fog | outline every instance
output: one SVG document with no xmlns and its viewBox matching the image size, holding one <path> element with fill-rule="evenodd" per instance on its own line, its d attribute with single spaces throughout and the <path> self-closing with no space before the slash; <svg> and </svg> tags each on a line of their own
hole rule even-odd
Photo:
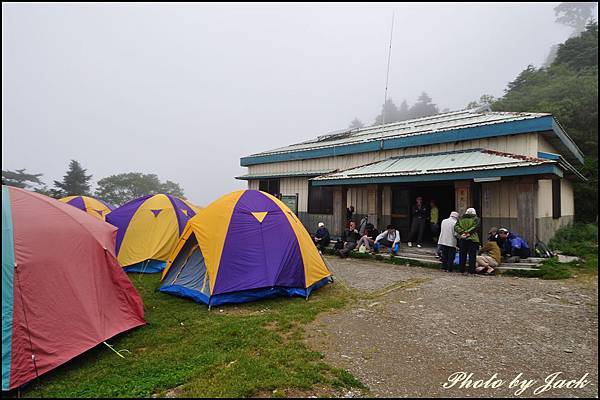
<svg viewBox="0 0 600 400">
<path fill-rule="evenodd" d="M 412 105 L 424 90 L 440 109 L 460 109 L 483 94 L 501 96 L 507 83 L 529 64 L 541 66 L 551 46 L 568 38 L 572 29 L 555 23 L 554 3 L 510 4 L 408 4 L 402 3 L 220 4 L 15 4 L 2 4 L 2 169 L 27 168 L 27 172 L 40 173 L 48 185 L 63 177 L 70 159 L 77 159 L 93 176 L 93 182 L 110 175 L 127 172 L 151 173 L 180 184 L 191 201 L 202 206 L 230 191 L 246 187 L 246 183 L 233 178 L 247 172 L 240 164 L 240 157 L 316 137 L 330 131 L 346 128 L 355 117 L 371 125 L 383 104 L 392 11 L 395 15 L 388 95 L 399 105 L 404 98 Z"/>
</svg>

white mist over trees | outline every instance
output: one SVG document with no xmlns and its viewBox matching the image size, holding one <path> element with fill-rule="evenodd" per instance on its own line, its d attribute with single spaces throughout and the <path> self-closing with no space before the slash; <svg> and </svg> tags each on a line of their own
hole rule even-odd
<svg viewBox="0 0 600 400">
<path fill-rule="evenodd" d="M 593 20 L 594 12 L 597 5 L 592 2 L 564 2 L 555 7 L 554 10 L 556 18 L 555 22 L 573 28 L 570 38 L 578 36 L 585 30 L 588 23 Z M 547 67 L 552 64 L 556 57 L 559 45 L 555 43 L 550 49 L 545 61 L 542 66 Z"/>
</svg>

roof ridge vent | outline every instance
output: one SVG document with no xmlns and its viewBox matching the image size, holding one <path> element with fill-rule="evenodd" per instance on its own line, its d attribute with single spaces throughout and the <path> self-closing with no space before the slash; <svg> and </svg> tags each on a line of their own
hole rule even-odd
<svg viewBox="0 0 600 400">
<path fill-rule="evenodd" d="M 345 130 L 345 131 L 329 134 L 318 136 L 316 139 L 317 142 L 320 142 L 334 140 L 347 137 L 351 135 L 353 131 L 354 130 Z"/>
<path fill-rule="evenodd" d="M 470 113 L 474 113 L 493 112 L 489 103 L 485 102 L 478 107 L 468 110 Z"/>
</svg>

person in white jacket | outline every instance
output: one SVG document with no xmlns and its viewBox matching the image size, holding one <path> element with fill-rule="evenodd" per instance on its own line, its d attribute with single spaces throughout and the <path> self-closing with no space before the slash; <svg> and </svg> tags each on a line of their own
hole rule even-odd
<svg viewBox="0 0 600 400">
<path fill-rule="evenodd" d="M 395 254 L 398 252 L 400 244 L 400 235 L 399 231 L 394 228 L 393 225 L 388 225 L 386 230 L 377 236 L 375 240 L 374 247 L 375 252 L 379 251 L 380 246 L 386 247 L 391 251 L 389 252 Z"/>
<path fill-rule="evenodd" d="M 456 253 L 457 238 L 456 238 L 454 229 L 459 217 L 459 213 L 453 210 L 448 218 L 443 220 L 440 227 L 440 233 L 438 241 L 438 246 L 440 247 L 441 251 L 442 270 L 450 272 L 453 272 L 454 268 L 454 261 Z"/>
</svg>

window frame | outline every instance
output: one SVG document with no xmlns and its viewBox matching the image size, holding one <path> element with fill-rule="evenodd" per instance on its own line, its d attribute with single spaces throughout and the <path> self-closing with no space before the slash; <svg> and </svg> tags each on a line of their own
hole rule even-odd
<svg viewBox="0 0 600 400">
<path fill-rule="evenodd" d="M 276 197 L 278 197 L 280 193 L 280 179 L 278 178 L 273 178 L 269 179 L 259 179 L 258 186 L 259 190 L 270 194 Z M 264 185 L 266 185 L 266 190 L 264 190 Z"/>
<path fill-rule="evenodd" d="M 561 197 L 562 194 L 561 181 L 560 179 L 552 179 L 552 215 L 553 219 L 559 219 L 562 215 L 561 211 L 562 206 Z"/>
<path fill-rule="evenodd" d="M 312 214 L 333 215 L 334 202 L 333 199 L 333 191 L 332 187 L 328 186 L 314 186 L 311 180 L 308 180 L 308 213 Z"/>
</svg>

